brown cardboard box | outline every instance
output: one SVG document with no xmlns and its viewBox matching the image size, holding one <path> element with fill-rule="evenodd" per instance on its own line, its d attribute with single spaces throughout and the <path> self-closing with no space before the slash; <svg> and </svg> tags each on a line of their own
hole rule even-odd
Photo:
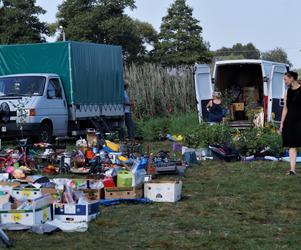
<svg viewBox="0 0 301 250">
<path fill-rule="evenodd" d="M 142 198 L 143 196 L 143 190 L 142 186 L 138 186 L 140 187 L 119 187 L 105 188 L 105 199 L 110 199 L 127 198 Z"/>
<path fill-rule="evenodd" d="M 232 105 L 234 113 L 236 111 L 244 111 L 244 103 L 233 103 Z"/>
<path fill-rule="evenodd" d="M 20 186 L 20 182 L 0 182 L 0 186 L 8 186 L 14 188 L 19 187 Z"/>
<path fill-rule="evenodd" d="M 88 145 L 89 147 L 93 147 L 97 145 L 97 137 L 95 129 L 87 129 L 87 137 L 86 135 Z"/>
<path fill-rule="evenodd" d="M 104 189 L 84 189 L 80 191 L 83 191 L 85 195 L 88 200 L 97 200 L 104 199 Z"/>
<path fill-rule="evenodd" d="M 48 194 L 49 194 L 52 202 L 57 202 L 59 198 L 59 195 L 58 190 L 57 190 L 54 188 L 42 188 L 41 190 L 43 195 Z"/>
<path fill-rule="evenodd" d="M 244 87 L 243 90 L 243 99 L 245 102 L 249 100 L 247 99 L 250 97 L 252 97 L 253 101 L 258 102 L 259 98 L 259 93 L 257 88 L 253 86 L 254 87 Z"/>
</svg>

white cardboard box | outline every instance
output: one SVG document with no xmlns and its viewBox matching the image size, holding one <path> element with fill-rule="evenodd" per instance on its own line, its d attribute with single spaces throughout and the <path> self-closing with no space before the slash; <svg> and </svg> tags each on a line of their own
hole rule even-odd
<svg viewBox="0 0 301 250">
<path fill-rule="evenodd" d="M 53 211 L 54 219 L 58 219 L 64 222 L 88 222 L 96 218 L 99 213 L 100 213 L 99 203 L 100 202 L 96 201 L 95 202 L 91 202 L 83 204 L 75 204 L 57 203 L 53 203 Z"/>
<path fill-rule="evenodd" d="M 8 209 L 11 207 L 9 202 L 3 207 L 7 208 L 4 210 L 0 210 L 0 220 L 2 224 L 13 223 L 17 223 L 30 226 L 36 225 L 40 225 L 48 220 L 52 220 L 52 216 L 50 196 L 46 195 L 39 198 L 35 199 L 31 201 L 32 206 L 31 209 L 26 210 Z"/>
<path fill-rule="evenodd" d="M 19 188 L 13 188 L 12 191 L 12 196 L 18 200 L 31 200 L 39 198 L 43 195 L 41 189 L 37 188 L 21 188 L 17 187 Z"/>
<path fill-rule="evenodd" d="M 158 181 L 156 182 L 152 181 L 154 182 L 149 182 L 144 184 L 144 197 L 156 202 L 175 202 L 181 199 L 182 183 L 182 181 Z"/>
</svg>

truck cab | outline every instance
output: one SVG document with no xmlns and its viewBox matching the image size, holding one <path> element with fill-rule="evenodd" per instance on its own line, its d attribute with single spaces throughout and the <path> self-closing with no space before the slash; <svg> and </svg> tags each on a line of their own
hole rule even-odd
<svg viewBox="0 0 301 250">
<path fill-rule="evenodd" d="M 52 136 L 60 136 L 67 135 L 68 121 L 68 112 L 66 99 L 64 90 L 59 76 L 55 74 L 16 74 L 14 75 L 0 76 L 0 115 L 1 137 L 8 137 L 19 134 L 21 132 L 25 136 L 35 136 L 44 141 L 50 141 Z"/>
<path fill-rule="evenodd" d="M 210 65 L 202 64 L 195 64 L 195 87 L 196 91 L 198 116 L 200 121 L 207 120 L 208 114 L 206 109 L 206 105 L 212 98 L 212 93 L 214 89 L 224 93 L 228 91 L 234 96 L 232 102 L 240 104 L 241 113 L 242 115 L 236 117 L 232 115 L 232 120 L 247 120 L 247 116 L 243 113 L 247 98 L 251 95 L 257 104 L 258 107 L 263 109 L 265 121 L 279 123 L 281 119 L 281 115 L 284 104 L 285 85 L 283 79 L 284 74 L 290 68 L 287 64 L 261 60 L 245 59 L 241 60 L 234 60 L 218 61 L 214 64 L 213 73 L 212 75 Z"/>
</svg>

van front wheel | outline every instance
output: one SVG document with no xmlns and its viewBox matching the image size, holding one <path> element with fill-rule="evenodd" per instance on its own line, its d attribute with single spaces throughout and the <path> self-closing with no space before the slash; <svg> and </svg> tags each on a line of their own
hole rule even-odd
<svg viewBox="0 0 301 250">
<path fill-rule="evenodd" d="M 51 125 L 47 123 L 43 123 L 42 125 L 41 123 L 40 130 L 39 139 L 43 142 L 47 143 L 51 143 L 53 135 L 52 134 L 52 129 Z"/>
</svg>

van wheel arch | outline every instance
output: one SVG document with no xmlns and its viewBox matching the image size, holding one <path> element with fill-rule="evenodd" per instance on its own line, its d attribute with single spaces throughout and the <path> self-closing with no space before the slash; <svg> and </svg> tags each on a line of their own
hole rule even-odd
<svg viewBox="0 0 301 250">
<path fill-rule="evenodd" d="M 52 142 L 53 134 L 53 126 L 51 120 L 47 119 L 45 121 L 44 119 L 40 125 L 39 132 L 39 140 L 46 143 L 50 143 Z"/>
</svg>

